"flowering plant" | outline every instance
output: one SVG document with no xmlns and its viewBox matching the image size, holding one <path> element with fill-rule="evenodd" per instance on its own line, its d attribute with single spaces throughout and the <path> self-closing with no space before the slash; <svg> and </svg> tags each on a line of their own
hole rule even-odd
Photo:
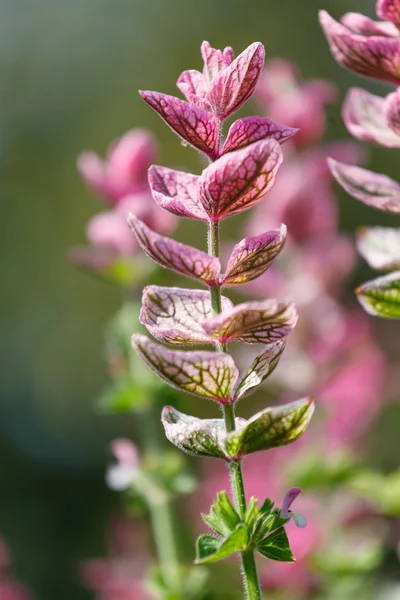
<svg viewBox="0 0 400 600">
<path fill-rule="evenodd" d="M 259 508 L 255 497 L 247 502 L 242 476 L 241 461 L 246 455 L 295 442 L 304 432 L 314 411 L 313 400 L 309 397 L 287 404 L 266 408 L 247 420 L 234 416 L 237 402 L 258 388 L 276 367 L 284 349 L 287 336 L 297 324 L 297 312 L 292 302 L 270 299 L 233 305 L 229 299 L 221 294 L 221 289 L 252 281 L 265 272 L 282 249 L 286 234 L 286 226 L 244 239 L 234 247 L 224 272 L 220 260 L 220 222 L 258 204 L 272 187 L 282 160 L 281 144 L 297 132 L 265 117 L 245 117 L 234 122 L 222 141 L 222 122 L 237 111 L 253 93 L 264 63 L 264 47 L 255 42 L 234 60 L 232 48 L 217 51 L 204 41 L 201 49 L 204 62 L 203 72 L 191 70 L 183 72 L 176 83 L 188 101 L 156 92 L 142 91 L 142 97 L 186 143 L 193 146 L 207 156 L 210 163 L 199 176 L 154 165 L 149 169 L 149 181 L 153 198 L 160 207 L 175 215 L 206 222 L 208 234 L 208 253 L 165 237 L 154 231 L 133 214 L 127 219 L 143 251 L 160 265 L 202 283 L 209 290 L 197 290 L 149 285 L 143 293 L 140 321 L 157 340 L 169 344 L 170 349 L 141 334 L 133 334 L 132 345 L 147 364 L 159 377 L 175 388 L 218 403 L 224 416 L 219 419 L 201 419 L 184 414 L 169 406 L 163 409 L 162 420 L 167 438 L 179 448 L 195 456 L 220 458 L 229 465 L 234 505 L 225 491 L 220 492 L 208 515 L 203 517 L 213 534 L 202 535 L 197 542 L 197 564 L 206 564 L 239 552 L 241 557 L 246 597 L 260 600 L 261 594 L 254 557 L 254 550 L 270 559 L 289 562 L 294 560 L 284 526 L 293 517 L 299 526 L 305 526 L 304 518 L 291 514 L 290 506 L 301 490 L 294 488 L 288 491 L 280 509 L 267 497 Z M 229 342 L 263 346 L 246 371 L 240 375 L 234 359 L 228 352 Z M 205 346 L 211 346 L 213 350 L 180 350 L 182 346 Z"/>
</svg>

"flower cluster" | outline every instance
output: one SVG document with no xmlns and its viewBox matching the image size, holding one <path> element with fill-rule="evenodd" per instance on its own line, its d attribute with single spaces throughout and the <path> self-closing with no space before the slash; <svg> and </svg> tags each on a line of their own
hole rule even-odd
<svg viewBox="0 0 400 600">
<path fill-rule="evenodd" d="M 156 92 L 141 92 L 142 97 L 184 141 L 206 155 L 210 163 L 199 176 L 159 166 L 149 168 L 149 183 L 154 201 L 167 212 L 207 223 L 209 239 L 208 253 L 161 235 L 132 213 L 127 220 L 144 252 L 160 265 L 205 285 L 208 289 L 195 290 L 151 285 L 144 289 L 140 321 L 156 339 L 171 346 L 167 347 L 139 334 L 133 334 L 132 345 L 152 370 L 171 386 L 199 397 L 216 401 L 223 411 L 224 419 L 201 419 L 181 413 L 171 407 L 164 407 L 162 418 L 167 438 L 179 448 L 197 456 L 218 457 L 227 462 L 232 476 L 235 507 L 222 491 L 208 516 L 203 517 L 216 536 L 199 537 L 197 563 L 208 563 L 238 552 L 242 553 L 244 576 L 249 597 L 259 598 L 258 582 L 254 580 L 254 549 L 273 560 L 293 561 L 284 526 L 291 516 L 286 510 L 273 509 L 273 503 L 267 499 L 259 510 L 255 498 L 246 503 L 241 471 L 241 459 L 251 453 L 288 444 L 298 439 L 306 429 L 313 412 L 313 400 L 309 397 L 287 404 L 264 409 L 247 420 L 235 416 L 234 408 L 238 401 L 257 389 L 275 368 L 283 352 L 287 336 L 297 324 L 297 312 L 292 302 L 270 299 L 233 305 L 230 299 L 221 295 L 222 288 L 240 285 L 254 280 L 265 272 L 282 249 L 286 235 L 285 225 L 246 238 L 234 246 L 224 271 L 219 254 L 219 222 L 259 204 L 272 187 L 282 160 L 281 144 L 296 134 L 296 128 L 284 126 L 266 117 L 245 117 L 233 122 L 223 142 L 221 135 L 223 121 L 239 109 L 253 94 L 264 64 L 264 49 L 261 43 L 254 43 L 235 59 L 231 48 L 216 51 L 205 41 L 201 49 L 204 62 L 203 72 L 191 70 L 183 72 L 176 83 L 188 101 Z M 247 345 L 262 344 L 262 348 L 245 371 L 240 375 L 235 359 L 226 351 L 229 342 L 241 342 Z M 180 350 L 182 346 L 196 347 L 206 345 L 214 350 Z"/>
<path fill-rule="evenodd" d="M 400 147 L 400 53 L 400 0 L 378 0 L 376 8 L 378 17 L 384 20 L 376 22 L 359 13 L 347 13 L 338 23 L 323 10 L 320 15 L 321 24 L 328 39 L 333 56 L 342 65 L 362 75 L 395 85 L 397 89 L 384 99 L 359 88 L 351 89 L 343 106 L 343 119 L 349 131 L 354 137 L 387 147 L 396 148 Z M 400 229 L 373 227 L 361 229 L 358 234 L 357 244 L 359 252 L 374 269 L 394 272 L 361 285 L 357 290 L 358 299 L 369 313 L 388 318 L 400 318 Z M 331 159 L 330 164 L 332 172 L 339 183 L 350 195 L 375 208 L 390 213 L 400 213 L 400 184 L 389 177 Z"/>
</svg>

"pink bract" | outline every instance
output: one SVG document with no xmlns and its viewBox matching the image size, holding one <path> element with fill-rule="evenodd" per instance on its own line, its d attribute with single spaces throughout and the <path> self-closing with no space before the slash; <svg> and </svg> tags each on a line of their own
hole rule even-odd
<svg viewBox="0 0 400 600">
<path fill-rule="evenodd" d="M 320 11 L 320 22 L 327 38 L 333 55 L 339 64 L 365 76 L 371 77 L 398 85 L 400 84 L 400 41 L 399 37 L 377 36 L 368 36 L 355 33 L 344 25 L 336 21 L 325 11 Z"/>
<path fill-rule="evenodd" d="M 202 48 L 202 53 L 205 60 L 205 67 L 203 75 L 197 71 L 186 71 L 182 73 L 177 82 L 178 88 L 184 93 L 188 100 L 212 112 L 222 121 L 239 109 L 253 93 L 264 62 L 265 51 L 262 43 L 256 42 L 251 45 L 235 59 L 231 61 L 233 54 L 230 48 L 225 49 L 223 53 L 210 47 L 208 43 L 204 42 Z"/>
</svg>

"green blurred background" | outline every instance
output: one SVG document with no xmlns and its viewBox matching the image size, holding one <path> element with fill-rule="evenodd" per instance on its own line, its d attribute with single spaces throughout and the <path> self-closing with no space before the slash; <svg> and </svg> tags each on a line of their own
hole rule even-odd
<svg viewBox="0 0 400 600">
<path fill-rule="evenodd" d="M 3 228 L 1 237 L 2 289 L 0 300 L 1 329 L 0 480 L 0 531 L 10 544 L 15 560 L 14 572 L 43 600 L 83 599 L 91 596 L 76 582 L 80 559 L 103 553 L 106 517 L 119 502 L 118 495 L 108 492 L 102 482 L 108 442 L 115 436 L 128 435 L 133 424 L 129 417 L 106 417 L 94 411 L 94 401 L 107 380 L 101 352 L 103 325 L 119 306 L 120 298 L 115 289 L 74 269 L 67 261 L 68 246 L 84 242 L 84 226 L 100 206 L 88 193 L 75 170 L 76 155 L 84 148 L 92 148 L 103 154 L 108 143 L 134 126 L 147 126 L 159 137 L 162 164 L 199 170 L 196 153 L 183 147 L 153 112 L 138 98 L 137 88 L 175 93 L 175 82 L 182 69 L 200 67 L 199 45 L 204 38 L 217 47 L 232 45 L 238 53 L 256 39 L 264 43 L 269 57 L 281 56 L 297 62 L 305 77 L 328 77 L 338 83 L 342 93 L 353 84 L 377 91 L 385 89 L 340 69 L 332 59 L 317 20 L 317 9 L 326 8 L 335 18 L 350 10 L 374 15 L 374 0 L 228 0 L 68 0 L 0 0 L 0 178 Z M 342 195 L 341 204 L 342 225 L 351 231 L 356 224 L 389 221 Z M 396 177 L 397 152 L 372 148 L 372 167 Z M 348 137 L 340 120 L 340 106 L 329 109 L 329 137 Z"/>
</svg>

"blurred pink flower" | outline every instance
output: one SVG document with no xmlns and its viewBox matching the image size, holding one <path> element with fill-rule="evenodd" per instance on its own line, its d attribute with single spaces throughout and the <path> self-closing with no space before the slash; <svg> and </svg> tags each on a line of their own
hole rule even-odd
<svg viewBox="0 0 400 600">
<path fill-rule="evenodd" d="M 146 130 L 137 128 L 129 131 L 111 145 L 104 161 L 93 151 L 84 151 L 78 158 L 78 170 L 91 189 L 113 206 L 119 203 L 119 201 L 129 195 L 145 192 L 148 188 L 147 175 L 147 170 L 157 157 L 157 142 L 153 135 Z"/>
<path fill-rule="evenodd" d="M 299 132 L 293 137 L 294 146 L 301 146 L 319 141 L 325 132 L 326 124 L 325 107 L 337 101 L 338 96 L 336 86 L 327 80 L 320 79 L 301 81 L 300 74 L 292 62 L 277 58 L 268 62 L 265 69 L 261 73 L 256 90 L 256 96 L 262 106 L 268 106 L 268 115 L 273 119 L 286 124 L 291 127 L 299 128 Z"/>
<path fill-rule="evenodd" d="M 83 582 L 96 593 L 96 600 L 152 600 L 152 596 L 146 592 L 144 581 L 144 576 L 149 560 L 144 532 L 138 524 L 123 517 L 116 517 L 111 521 L 109 536 L 110 557 L 89 559 L 83 565 L 81 571 Z"/>
</svg>

